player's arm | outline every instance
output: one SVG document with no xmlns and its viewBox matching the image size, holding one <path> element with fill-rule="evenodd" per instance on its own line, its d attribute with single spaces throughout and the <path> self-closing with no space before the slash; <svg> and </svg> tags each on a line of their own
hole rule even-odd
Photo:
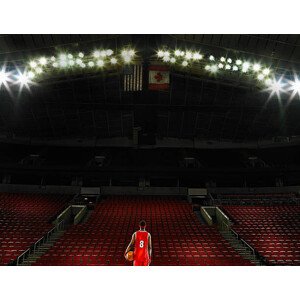
<svg viewBox="0 0 300 300">
<path fill-rule="evenodd" d="M 126 255 L 130 250 L 134 250 L 135 240 L 135 232 L 132 236 L 131 240 L 127 248 L 126 249 L 124 256 L 126 256 Z"/>
<path fill-rule="evenodd" d="M 152 255 L 152 242 L 151 235 L 149 232 L 148 237 L 148 250 L 149 256 L 151 259 Z"/>
</svg>

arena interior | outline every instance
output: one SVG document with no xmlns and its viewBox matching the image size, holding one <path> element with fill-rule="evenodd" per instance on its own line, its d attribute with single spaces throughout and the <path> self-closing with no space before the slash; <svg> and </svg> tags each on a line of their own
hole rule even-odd
<svg viewBox="0 0 300 300">
<path fill-rule="evenodd" d="M 124 258 L 124 252 L 141 219 L 147 221 L 147 230 L 152 234 L 153 252 L 151 266 L 300 266 L 300 260 L 300 72 L 300 35 L 158 35 L 7 35 L 1 34 L 0 42 L 0 266 L 131 266 Z"/>
</svg>

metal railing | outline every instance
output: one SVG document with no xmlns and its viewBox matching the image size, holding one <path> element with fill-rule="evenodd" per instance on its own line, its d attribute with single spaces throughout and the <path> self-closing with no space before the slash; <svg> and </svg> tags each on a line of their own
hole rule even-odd
<svg viewBox="0 0 300 300">
<path fill-rule="evenodd" d="M 235 235 L 238 240 L 239 238 L 239 234 L 231 228 L 230 227 L 230 231 Z"/>
<path fill-rule="evenodd" d="M 35 254 L 39 247 L 48 242 L 51 238 L 53 234 L 65 228 L 65 224 L 64 220 L 62 220 L 54 227 L 49 231 L 41 238 L 32 245 L 25 251 L 16 259 L 15 263 L 12 263 L 12 265 L 16 265 L 18 266 L 25 261 L 26 257 L 27 259 L 29 255 L 34 254 Z"/>
<path fill-rule="evenodd" d="M 234 234 L 237 239 L 241 241 L 243 245 L 247 247 L 251 252 L 255 258 L 259 259 L 264 265 L 271 265 L 268 260 L 259 253 L 243 239 L 241 238 L 240 237 L 238 233 L 231 228 L 229 228 L 232 233 Z"/>
<path fill-rule="evenodd" d="M 240 241 L 248 248 L 249 248 L 253 255 L 256 256 L 256 252 L 253 247 L 250 246 L 246 241 L 241 238 L 240 237 Z"/>
</svg>

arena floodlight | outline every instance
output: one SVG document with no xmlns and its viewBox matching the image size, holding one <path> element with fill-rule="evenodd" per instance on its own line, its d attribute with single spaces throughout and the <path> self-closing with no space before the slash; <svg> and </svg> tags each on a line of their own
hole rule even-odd
<svg viewBox="0 0 300 300">
<path fill-rule="evenodd" d="M 201 60 L 203 57 L 203 55 L 198 52 L 195 52 L 193 55 L 193 60 Z"/>
<path fill-rule="evenodd" d="M 246 61 L 246 63 L 245 61 L 242 65 L 242 72 L 247 72 L 248 71 L 250 67 L 250 63 Z"/>
<path fill-rule="evenodd" d="M 27 75 L 25 71 L 24 73 L 20 73 L 15 77 L 17 78 L 17 82 L 21 85 L 25 85 L 29 83 L 29 79 L 28 74 Z"/>
<path fill-rule="evenodd" d="M 123 57 L 125 63 L 130 63 L 132 59 L 129 55 L 127 55 Z"/>
<path fill-rule="evenodd" d="M 134 55 L 135 55 L 135 51 L 132 49 L 128 50 L 124 49 L 123 51 L 122 49 L 121 56 L 122 56 L 125 63 L 129 63 L 131 62 Z M 163 52 L 163 56 L 165 56 L 168 54 L 165 52 Z"/>
<path fill-rule="evenodd" d="M 112 57 L 110 60 L 111 64 L 115 65 L 116 63 L 117 65 L 117 61 L 118 62 L 116 58 Z"/>
<path fill-rule="evenodd" d="M 245 73 L 249 70 L 248 68 L 243 66 L 242 68 L 242 72 Z"/>
<path fill-rule="evenodd" d="M 68 64 L 66 60 L 60 60 L 59 65 L 62 69 L 63 68 L 67 67 Z"/>
<path fill-rule="evenodd" d="M 82 64 L 82 60 L 78 58 L 77 60 L 76 58 L 76 62 L 79 66 L 80 65 Z"/>
<path fill-rule="evenodd" d="M 177 49 L 177 51 L 176 49 L 174 53 L 175 55 L 176 56 L 180 56 L 181 55 L 181 51 Z"/>
<path fill-rule="evenodd" d="M 261 68 L 261 65 L 257 63 L 256 62 L 253 66 L 253 70 L 256 72 L 259 72 Z"/>
<path fill-rule="evenodd" d="M 113 54 L 113 50 L 109 49 L 106 50 L 106 55 L 109 56 L 111 56 Z"/>
<path fill-rule="evenodd" d="M 268 97 L 272 98 L 275 94 L 279 100 L 280 99 L 281 93 L 286 91 L 284 89 L 284 88 L 286 84 L 285 84 L 282 82 L 283 78 L 282 76 L 280 79 L 276 80 L 276 78 L 273 79 L 270 84 L 267 90 L 271 91 L 270 92 L 270 96 Z"/>
<path fill-rule="evenodd" d="M 26 87 L 26 89 L 30 91 L 29 83 L 30 85 L 32 82 L 27 71 L 26 70 L 22 73 L 18 68 L 17 70 L 17 74 L 15 75 L 16 81 L 13 83 L 19 85 L 19 95 L 20 95 L 24 87 Z"/>
<path fill-rule="evenodd" d="M 95 58 L 99 58 L 100 56 L 100 51 L 99 50 L 95 50 L 93 54 L 93 55 Z"/>
<path fill-rule="evenodd" d="M 101 50 L 100 53 L 100 57 L 104 57 L 103 58 L 107 56 L 107 54 L 106 50 Z"/>
<path fill-rule="evenodd" d="M 6 65 L 3 65 L 1 69 L 0 70 L 0 90 L 3 85 L 5 89 L 10 95 L 11 93 L 11 92 L 10 88 L 9 83 L 13 82 L 13 79 L 11 77 L 11 72 L 7 72 L 6 69 Z"/>
<path fill-rule="evenodd" d="M 67 55 L 63 53 L 59 55 L 59 59 L 62 61 L 68 60 L 67 59 Z"/>
<path fill-rule="evenodd" d="M 192 52 L 188 51 L 187 51 L 185 55 L 185 58 L 188 60 L 192 59 L 193 56 Z"/>
<path fill-rule="evenodd" d="M 37 74 L 41 74 L 43 72 L 42 68 L 38 67 L 37 69 L 36 67 L 36 72 Z"/>
<path fill-rule="evenodd" d="M 258 80 L 262 81 L 264 79 L 264 75 L 260 73 L 257 77 Z"/>
<path fill-rule="evenodd" d="M 169 62 L 170 61 L 170 57 L 168 56 L 164 56 L 163 59 L 164 62 Z"/>
<path fill-rule="evenodd" d="M 164 57 L 164 51 L 160 50 L 157 52 L 157 56 L 161 58 Z"/>
<path fill-rule="evenodd" d="M 37 67 L 37 63 L 35 61 L 31 61 L 29 64 L 31 68 L 36 68 Z"/>
<path fill-rule="evenodd" d="M 135 50 L 131 49 L 128 51 L 129 56 L 131 56 L 131 57 L 135 56 Z M 166 56 L 166 51 L 165 54 Z"/>
<path fill-rule="evenodd" d="M 300 96 L 300 81 L 298 77 L 296 76 L 298 75 L 294 75 L 294 81 L 290 80 L 288 80 L 289 85 L 290 85 L 288 89 L 286 90 L 291 91 L 292 91 L 291 98 L 292 100 L 295 96 L 296 98 L 296 95 Z"/>
<path fill-rule="evenodd" d="M 35 76 L 34 72 L 30 71 L 28 73 L 28 77 L 29 79 L 33 79 Z"/>
<path fill-rule="evenodd" d="M 266 76 L 270 74 L 270 69 L 269 68 L 265 68 L 262 72 L 265 76 L 266 74 Z"/>
<path fill-rule="evenodd" d="M 41 57 L 39 60 L 40 65 L 45 66 L 47 63 L 47 61 L 46 57 Z"/>
<path fill-rule="evenodd" d="M 213 73 L 217 73 L 218 70 L 218 66 L 217 65 L 213 65 L 210 67 L 210 71 Z"/>
<path fill-rule="evenodd" d="M 104 61 L 100 59 L 100 60 L 97 61 L 97 66 L 102 68 L 104 65 Z"/>
<path fill-rule="evenodd" d="M 188 62 L 187 61 L 183 61 L 182 64 L 183 68 L 184 67 L 188 66 Z"/>
<path fill-rule="evenodd" d="M 6 85 L 9 80 L 9 73 L 5 71 L 5 70 L 4 66 L 0 72 L 0 88 L 2 85 Z"/>
</svg>

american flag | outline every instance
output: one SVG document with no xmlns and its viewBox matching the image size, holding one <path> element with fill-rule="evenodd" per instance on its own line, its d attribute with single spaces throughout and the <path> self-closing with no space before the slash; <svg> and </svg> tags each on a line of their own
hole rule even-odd
<svg viewBox="0 0 300 300">
<path fill-rule="evenodd" d="M 124 81 L 123 85 L 124 87 L 124 91 L 142 91 L 143 75 L 143 68 L 141 64 L 137 64 L 135 65 L 131 65 L 125 66 L 123 71 L 124 77 Z"/>
</svg>

